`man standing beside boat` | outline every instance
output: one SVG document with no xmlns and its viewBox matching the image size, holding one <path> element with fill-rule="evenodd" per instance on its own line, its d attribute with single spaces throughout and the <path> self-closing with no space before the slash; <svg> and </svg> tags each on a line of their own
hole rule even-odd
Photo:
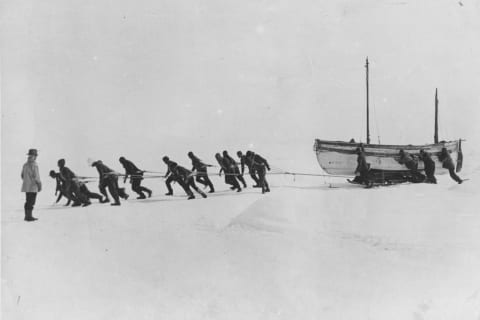
<svg viewBox="0 0 480 320">
<path fill-rule="evenodd" d="M 357 167 L 355 171 L 355 174 L 359 174 L 360 175 L 356 177 L 354 181 L 363 184 L 368 184 L 368 180 L 367 176 L 370 169 L 370 165 L 371 164 L 367 163 L 363 148 L 359 147 L 356 149 L 357 159 Z"/>
<path fill-rule="evenodd" d="M 424 163 L 426 178 L 423 182 L 428 183 L 436 184 L 438 182 L 437 181 L 434 175 L 435 171 L 435 163 L 431 157 L 431 155 L 423 149 L 421 149 L 420 152 L 420 158 Z"/>
</svg>

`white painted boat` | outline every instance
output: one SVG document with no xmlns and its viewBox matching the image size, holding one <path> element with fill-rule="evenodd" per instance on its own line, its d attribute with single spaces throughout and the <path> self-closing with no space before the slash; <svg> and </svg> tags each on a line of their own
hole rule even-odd
<svg viewBox="0 0 480 320">
<path fill-rule="evenodd" d="M 454 141 L 438 141 L 438 91 L 435 92 L 435 123 L 434 144 L 416 145 L 396 145 L 370 144 L 369 119 L 369 92 L 368 69 L 369 63 L 367 57 L 366 64 L 366 86 L 367 136 L 367 141 L 365 144 L 361 143 L 336 141 L 330 141 L 318 139 L 315 140 L 314 149 L 318 162 L 323 170 L 329 174 L 342 175 L 354 175 L 357 164 L 357 158 L 356 149 L 361 146 L 364 150 L 367 162 L 370 164 L 370 169 L 376 169 L 381 171 L 390 172 L 409 171 L 404 165 L 399 163 L 400 158 L 399 153 L 401 149 L 418 159 L 419 154 L 422 149 L 430 153 L 436 164 L 436 174 L 449 172 L 443 168 L 438 156 L 443 148 L 447 149 L 456 166 L 456 171 L 459 173 L 462 167 L 463 157 L 461 149 L 461 139 Z M 423 162 L 418 160 L 418 169 L 423 171 Z"/>
<path fill-rule="evenodd" d="M 450 154 L 457 167 L 457 172 L 461 171 L 461 162 L 457 162 L 461 151 L 461 141 L 451 141 L 425 145 L 401 145 L 365 144 L 344 142 L 340 141 L 331 141 L 315 139 L 314 149 L 318 162 L 323 170 L 329 174 L 342 175 L 355 175 L 354 172 L 357 166 L 357 159 L 356 148 L 363 147 L 367 162 L 370 163 L 371 169 L 376 169 L 386 171 L 407 171 L 406 167 L 398 162 L 399 158 L 399 151 L 402 149 L 411 155 L 418 157 L 421 149 L 430 153 L 436 164 L 436 174 L 440 174 L 448 171 L 442 168 L 442 164 L 438 159 L 441 150 L 444 146 Z M 419 170 L 423 170 L 423 162 L 419 160 L 418 165 Z"/>
</svg>

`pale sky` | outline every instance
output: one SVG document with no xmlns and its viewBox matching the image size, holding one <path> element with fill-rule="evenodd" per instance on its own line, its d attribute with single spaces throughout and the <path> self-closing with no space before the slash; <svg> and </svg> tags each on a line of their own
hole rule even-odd
<svg viewBox="0 0 480 320">
<path fill-rule="evenodd" d="M 440 139 L 448 140 L 462 138 L 472 141 L 479 137 L 480 73 L 480 1 L 466 0 L 387 1 L 243 0 L 176 1 L 44 0 L 8 0 L 1 3 L 2 33 L 2 155 L 4 175 L 19 175 L 9 170 L 20 168 L 29 147 L 40 148 L 43 171 L 55 168 L 56 159 L 64 156 L 74 169 L 82 165 L 81 172 L 91 170 L 85 166 L 87 157 L 101 158 L 114 167 L 120 154 L 153 167 L 166 154 L 184 157 L 189 150 L 212 159 L 213 152 L 251 147 L 275 159 L 295 158 L 294 150 L 302 150 L 315 161 L 311 148 L 315 138 L 338 140 L 365 140 L 365 57 L 370 59 L 372 142 L 407 144 L 429 143 L 433 141 L 434 91 L 438 86 L 440 102 Z"/>
</svg>

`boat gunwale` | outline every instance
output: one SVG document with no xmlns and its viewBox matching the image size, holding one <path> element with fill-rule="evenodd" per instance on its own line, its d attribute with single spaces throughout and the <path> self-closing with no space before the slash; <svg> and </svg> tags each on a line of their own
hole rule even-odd
<svg viewBox="0 0 480 320">
<path fill-rule="evenodd" d="M 337 141 L 327 140 L 315 139 L 315 146 L 317 149 L 319 148 L 318 144 L 323 144 L 333 146 L 331 145 L 336 145 L 344 147 L 358 147 L 362 146 L 363 148 L 384 149 L 417 149 L 428 148 L 441 147 L 449 145 L 458 143 L 458 140 L 444 141 L 435 144 L 413 145 L 405 145 L 369 144 L 354 142 Z"/>
</svg>

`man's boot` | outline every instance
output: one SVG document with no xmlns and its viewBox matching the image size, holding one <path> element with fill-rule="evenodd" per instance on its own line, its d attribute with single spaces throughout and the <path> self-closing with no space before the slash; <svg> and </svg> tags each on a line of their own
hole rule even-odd
<svg viewBox="0 0 480 320">
<path fill-rule="evenodd" d="M 25 209 L 25 218 L 24 220 L 29 222 L 38 220 L 38 219 L 33 217 L 32 214 L 32 209 Z"/>
</svg>

